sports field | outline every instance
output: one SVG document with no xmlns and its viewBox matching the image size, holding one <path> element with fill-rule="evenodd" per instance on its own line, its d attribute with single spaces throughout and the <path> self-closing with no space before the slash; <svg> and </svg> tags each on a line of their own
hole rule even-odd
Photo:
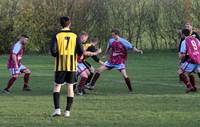
<svg viewBox="0 0 200 127">
<path fill-rule="evenodd" d="M 33 89 L 33 92 L 22 92 L 23 79 L 21 76 L 14 85 L 11 95 L 7 95 L 0 93 L 0 127 L 79 127 L 200 127 L 200 93 L 183 94 L 185 89 L 183 85 L 179 83 L 176 73 L 177 67 L 177 54 L 167 51 L 165 52 L 144 53 L 144 55 L 138 55 L 130 54 L 127 65 L 127 71 L 131 80 L 134 84 L 134 93 L 129 93 L 120 74 L 116 71 L 108 71 L 102 74 L 102 77 L 98 80 L 96 90 L 94 91 L 88 91 L 87 96 L 76 96 L 72 110 L 71 117 L 67 119 L 62 116 L 54 118 L 50 117 L 50 116 L 53 111 L 52 94 L 53 78 L 53 59 L 49 56 L 25 56 L 22 62 L 32 70 L 31 82 L 30 83 Z M 4 88 L 9 77 L 9 74 L 6 68 L 6 64 L 7 56 L 0 56 L 0 89 Z M 65 91 L 63 86 L 61 101 L 62 108 L 64 108 L 66 101 Z"/>
</svg>

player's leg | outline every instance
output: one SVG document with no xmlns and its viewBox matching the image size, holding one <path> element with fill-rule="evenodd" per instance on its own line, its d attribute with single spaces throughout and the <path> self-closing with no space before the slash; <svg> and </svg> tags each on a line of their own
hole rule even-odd
<svg viewBox="0 0 200 127">
<path fill-rule="evenodd" d="M 187 89 L 186 88 L 186 93 L 189 92 L 192 87 L 192 86 L 188 78 L 186 73 L 184 72 L 182 71 L 184 70 L 179 69 L 178 72 L 178 74 L 182 82 L 183 82 Z"/>
<path fill-rule="evenodd" d="M 87 80 L 86 84 L 90 83 L 90 82 L 92 79 L 94 75 L 94 72 L 95 70 L 93 66 L 92 65 L 89 69 L 90 73 Z"/>
<path fill-rule="evenodd" d="M 194 75 L 191 73 L 189 73 L 189 79 L 192 86 L 193 87 L 192 92 L 196 92 L 197 90 L 195 79 Z M 194 69 L 193 72 L 196 72 L 196 70 L 198 74 L 200 71 L 199 65 L 196 64 L 195 66 L 194 64 Z M 196 69 L 195 67 L 196 66 Z"/>
<path fill-rule="evenodd" d="M 53 117 L 58 116 L 62 115 L 61 114 L 60 103 L 60 94 L 61 86 L 64 84 L 65 80 L 66 73 L 64 72 L 55 72 L 55 78 L 53 92 L 53 101 L 55 110 L 52 115 Z"/>
<path fill-rule="evenodd" d="M 86 84 L 89 84 L 91 80 L 94 75 L 95 68 L 94 70 L 94 67 L 89 63 L 90 62 L 84 61 L 84 65 L 86 66 L 90 73 L 88 76 L 88 78 Z"/>
<path fill-rule="evenodd" d="M 196 92 L 197 90 L 195 79 L 194 75 L 191 73 L 187 74 L 189 75 L 189 79 L 192 86 L 193 87 L 192 92 Z"/>
<path fill-rule="evenodd" d="M 198 64 L 197 71 L 198 76 L 200 79 L 200 66 Z"/>
<path fill-rule="evenodd" d="M 181 82 L 182 80 L 185 85 L 187 89 L 186 88 L 186 93 L 188 93 L 192 91 L 193 89 L 192 85 L 190 81 L 187 73 L 191 73 L 194 69 L 194 68 L 193 64 L 191 64 L 187 62 L 183 63 L 185 64 L 182 64 L 181 68 L 178 70 L 178 73 L 181 79 Z"/>
<path fill-rule="evenodd" d="M 66 85 L 67 91 L 67 99 L 66 108 L 64 114 L 65 117 L 69 117 L 70 115 L 70 111 L 73 103 L 74 93 L 73 85 L 77 83 L 77 76 L 76 72 L 68 72 L 66 76 L 66 80 L 67 86 Z"/>
<path fill-rule="evenodd" d="M 123 76 L 126 84 L 128 88 L 128 89 L 131 93 L 133 91 L 131 82 L 126 72 L 126 71 L 125 67 L 124 69 L 121 69 L 119 70 Z"/>
<path fill-rule="evenodd" d="M 109 69 L 107 66 L 103 65 L 100 66 L 100 67 L 96 69 L 96 71 L 95 75 L 94 75 L 92 80 L 90 84 L 90 88 L 88 89 L 93 90 L 94 89 L 96 82 L 100 76 L 102 72 Z"/>
<path fill-rule="evenodd" d="M 88 76 L 90 73 L 88 69 L 86 69 L 80 73 L 80 77 L 81 77 L 78 87 L 78 93 L 77 94 L 82 96 L 84 93 L 85 95 L 85 93 L 84 89 L 87 82 Z"/>
<path fill-rule="evenodd" d="M 30 76 L 31 72 L 30 69 L 25 67 L 26 66 L 21 65 L 20 69 L 21 73 L 24 73 L 24 82 L 23 91 L 31 91 L 30 85 L 29 84 Z"/>
<path fill-rule="evenodd" d="M 78 76 L 79 74 L 81 78 L 79 83 L 78 88 L 77 94 L 80 95 L 84 95 L 82 94 L 86 91 L 84 91 L 84 87 L 86 84 L 87 78 L 88 80 L 89 71 L 86 66 L 82 63 L 78 63 Z"/>
<path fill-rule="evenodd" d="M 58 116 L 62 115 L 61 114 L 60 103 L 60 92 L 62 84 L 55 84 L 53 90 L 53 99 L 55 111 L 54 112 L 52 115 L 53 117 Z"/>
<path fill-rule="evenodd" d="M 7 84 L 6 88 L 4 88 L 3 92 L 6 93 L 10 93 L 10 89 L 11 89 L 14 83 L 18 77 L 20 73 L 19 69 L 11 68 L 9 70 L 11 75 L 13 76 L 9 79 L 9 80 Z"/>
</svg>

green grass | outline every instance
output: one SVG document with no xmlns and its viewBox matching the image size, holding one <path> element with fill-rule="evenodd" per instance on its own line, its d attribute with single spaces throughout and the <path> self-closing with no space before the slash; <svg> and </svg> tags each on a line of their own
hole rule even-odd
<svg viewBox="0 0 200 127">
<path fill-rule="evenodd" d="M 76 95 L 70 119 L 62 117 L 54 118 L 50 117 L 53 110 L 52 96 L 53 78 L 53 59 L 49 56 L 24 56 L 23 63 L 32 70 L 31 83 L 33 90 L 32 92 L 22 92 L 23 77 L 21 77 L 17 80 L 13 87 L 11 95 L 0 94 L 0 127 L 62 127 L 66 126 L 71 127 L 200 127 L 200 94 L 196 93 L 184 94 L 185 87 L 178 82 L 176 71 L 177 71 L 177 54 L 168 52 L 157 52 L 152 53 L 148 53 L 141 55 L 130 54 L 127 64 L 127 72 L 134 85 L 134 93 L 132 94 L 128 93 L 123 80 L 119 72 L 115 70 L 104 72 L 97 83 L 96 91 L 89 91 L 87 95 L 82 97 Z M 0 89 L 4 88 L 9 78 L 9 74 L 6 65 L 7 56 L 0 56 Z M 63 87 L 62 92 L 61 101 L 62 109 L 65 107 L 66 99 L 65 89 Z M 96 68 L 99 65 L 95 64 Z"/>
</svg>

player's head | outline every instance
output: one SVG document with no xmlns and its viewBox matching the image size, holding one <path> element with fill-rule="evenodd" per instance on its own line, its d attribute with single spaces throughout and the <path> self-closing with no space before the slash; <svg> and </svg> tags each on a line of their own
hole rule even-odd
<svg viewBox="0 0 200 127">
<path fill-rule="evenodd" d="M 188 29 L 183 29 L 182 31 L 182 35 L 185 37 L 190 36 L 190 30 Z"/>
<path fill-rule="evenodd" d="M 185 29 L 187 29 L 191 32 L 192 32 L 192 28 L 193 28 L 191 23 L 187 22 L 185 25 Z"/>
<path fill-rule="evenodd" d="M 82 43 L 83 41 L 83 43 L 87 41 L 89 36 L 89 34 L 87 32 L 83 31 L 80 33 L 80 39 Z"/>
<path fill-rule="evenodd" d="M 95 47 L 98 43 L 98 38 L 94 37 L 95 38 L 92 38 L 91 42 Z"/>
<path fill-rule="evenodd" d="M 114 27 L 111 31 L 111 34 L 113 38 L 118 39 L 120 34 L 120 33 L 119 29 L 115 28 Z"/>
<path fill-rule="evenodd" d="M 60 24 L 63 28 L 66 27 L 71 27 L 71 19 L 67 16 L 62 16 L 64 17 L 60 17 Z"/>
<path fill-rule="evenodd" d="M 20 42 L 24 45 L 28 43 L 28 41 L 29 37 L 25 34 L 21 34 L 23 35 L 20 35 Z"/>
</svg>

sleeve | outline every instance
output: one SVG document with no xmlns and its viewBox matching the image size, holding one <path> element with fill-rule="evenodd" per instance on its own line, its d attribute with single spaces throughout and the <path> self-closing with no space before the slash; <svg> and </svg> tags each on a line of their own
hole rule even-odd
<svg viewBox="0 0 200 127">
<path fill-rule="evenodd" d="M 185 39 L 181 44 L 180 53 L 186 53 L 186 46 Z"/>
<path fill-rule="evenodd" d="M 81 42 L 79 37 L 77 37 L 76 42 L 76 51 L 78 55 L 82 55 L 84 51 L 83 48 L 83 46 Z"/>
<path fill-rule="evenodd" d="M 198 40 L 198 43 L 200 47 L 200 40 Z"/>
<path fill-rule="evenodd" d="M 21 49 L 21 45 L 18 43 L 16 43 L 13 48 L 12 51 L 13 54 L 18 54 Z"/>
<path fill-rule="evenodd" d="M 50 46 L 50 51 L 52 56 L 55 57 L 57 56 L 58 52 L 57 40 L 56 36 L 54 36 L 51 41 Z"/>
<path fill-rule="evenodd" d="M 181 45 L 184 39 L 185 38 L 181 38 L 181 41 L 179 43 L 178 51 L 179 53 L 181 49 Z"/>
<path fill-rule="evenodd" d="M 125 39 L 121 38 L 121 42 L 127 49 L 131 49 L 134 48 L 134 45 L 133 45 L 128 41 Z"/>
<path fill-rule="evenodd" d="M 114 43 L 114 38 L 110 38 L 108 42 L 107 48 L 111 48 L 113 41 Z"/>
<path fill-rule="evenodd" d="M 98 50 L 94 47 L 96 46 L 91 45 L 93 46 L 91 46 L 86 50 L 92 52 L 96 52 Z M 100 60 L 97 55 L 93 56 L 92 55 L 92 59 L 96 62 L 99 62 Z"/>
</svg>

